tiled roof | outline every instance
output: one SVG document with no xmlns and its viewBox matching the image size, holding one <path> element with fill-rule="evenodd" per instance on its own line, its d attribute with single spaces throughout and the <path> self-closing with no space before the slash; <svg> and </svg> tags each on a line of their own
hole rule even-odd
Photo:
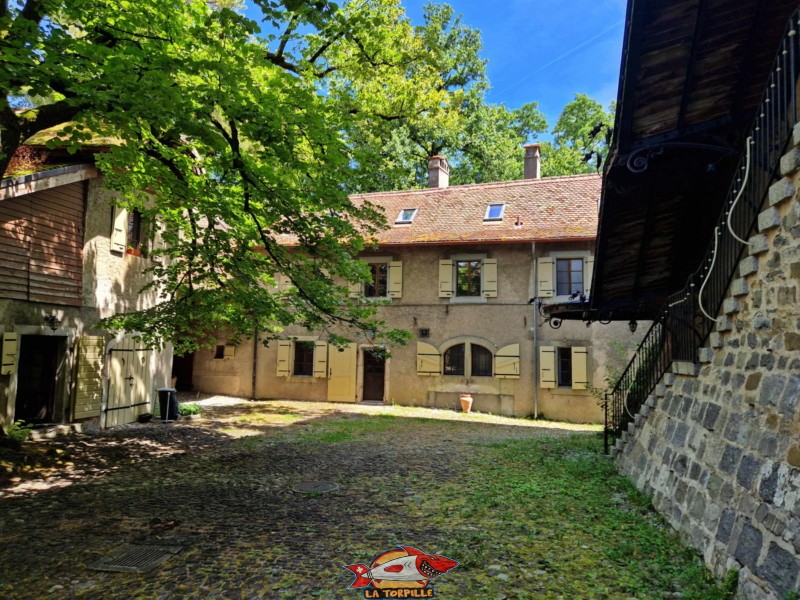
<svg viewBox="0 0 800 600">
<path fill-rule="evenodd" d="M 595 238 L 598 224 L 598 202 L 601 191 L 601 178 L 598 174 L 582 175 L 456 186 L 439 189 L 427 189 L 354 195 L 351 199 L 357 204 L 363 199 L 383 208 L 390 228 L 378 234 L 377 241 L 381 244 L 430 244 L 460 242 L 553 241 L 558 240 Z M 506 203 L 502 222 L 484 222 L 487 206 L 492 203 Z M 411 225 L 394 225 L 402 209 L 418 208 Z"/>
</svg>

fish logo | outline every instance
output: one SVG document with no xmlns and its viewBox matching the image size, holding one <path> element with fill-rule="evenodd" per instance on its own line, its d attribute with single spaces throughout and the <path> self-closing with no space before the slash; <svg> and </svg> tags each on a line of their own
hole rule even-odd
<svg viewBox="0 0 800 600">
<path fill-rule="evenodd" d="M 365 588 L 364 598 L 433 598 L 433 589 L 428 587 L 430 580 L 435 579 L 459 565 L 457 561 L 441 555 L 427 554 L 415 548 L 407 546 L 400 546 L 376 557 L 369 566 L 362 563 L 343 566 L 356 576 L 349 589 Z"/>
</svg>

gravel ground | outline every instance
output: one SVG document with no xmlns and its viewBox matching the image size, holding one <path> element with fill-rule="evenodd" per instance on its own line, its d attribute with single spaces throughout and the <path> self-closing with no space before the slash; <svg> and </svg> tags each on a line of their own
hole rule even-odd
<svg viewBox="0 0 800 600">
<path fill-rule="evenodd" d="M 58 462 L 0 483 L 0 598 L 361 598 L 363 593 L 346 589 L 352 579 L 341 566 L 366 561 L 398 544 L 419 545 L 429 553 L 449 534 L 426 527 L 424 508 L 416 494 L 441 482 L 457 480 L 474 445 L 509 438 L 568 432 L 553 425 L 476 415 L 471 417 L 452 412 L 295 402 L 251 402 L 222 397 L 184 398 L 205 407 L 202 417 L 172 423 L 133 424 L 92 434 L 73 434 L 31 444 L 42 456 L 58 457 Z M 91 563 L 128 544 L 180 546 L 182 551 L 148 574 L 108 573 L 87 568 Z M 339 486 L 334 492 L 305 494 L 293 491 L 300 482 L 327 481 Z M 428 419 L 364 419 L 384 413 Z M 356 435 L 334 426 L 344 420 L 355 426 Z M 447 598 L 444 579 L 436 594 Z"/>
</svg>

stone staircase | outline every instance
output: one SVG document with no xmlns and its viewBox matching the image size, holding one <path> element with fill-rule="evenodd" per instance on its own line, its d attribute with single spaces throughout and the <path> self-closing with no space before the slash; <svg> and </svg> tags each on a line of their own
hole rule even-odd
<svg viewBox="0 0 800 600">
<path fill-rule="evenodd" d="M 791 144 L 792 148 L 780 160 L 780 174 L 782 178 L 769 188 L 765 207 L 757 216 L 757 233 L 748 238 L 747 255 L 739 262 L 737 275 L 731 282 L 721 308 L 721 314 L 717 316 L 718 320 L 704 347 L 697 350 L 697 362 L 675 361 L 635 416 L 632 421 L 610 449 L 611 457 L 618 457 L 628 441 L 651 413 L 659 400 L 663 399 L 678 377 L 693 379 L 699 375 L 703 366 L 712 363 L 719 351 L 725 347 L 726 337 L 736 331 L 736 317 L 750 296 L 752 283 L 758 276 L 766 261 L 765 255 L 770 251 L 770 233 L 782 225 L 780 207 L 794 198 L 799 193 L 792 178 L 800 171 L 800 123 L 794 126 Z M 757 315 L 752 322 L 754 330 L 762 330 L 771 327 L 771 319 L 764 315 Z"/>
</svg>

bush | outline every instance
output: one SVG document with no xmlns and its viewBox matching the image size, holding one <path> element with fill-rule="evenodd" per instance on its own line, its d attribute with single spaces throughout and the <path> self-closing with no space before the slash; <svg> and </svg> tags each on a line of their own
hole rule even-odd
<svg viewBox="0 0 800 600">
<path fill-rule="evenodd" d="M 26 424 L 23 420 L 18 422 L 14 423 L 7 429 L 6 434 L 10 438 L 16 442 L 21 443 L 28 440 L 30 437 L 33 426 L 30 424 Z"/>
<path fill-rule="evenodd" d="M 182 416 L 189 416 L 201 414 L 202 410 L 198 404 L 191 403 L 184 404 L 179 404 L 179 414 Z"/>
</svg>

